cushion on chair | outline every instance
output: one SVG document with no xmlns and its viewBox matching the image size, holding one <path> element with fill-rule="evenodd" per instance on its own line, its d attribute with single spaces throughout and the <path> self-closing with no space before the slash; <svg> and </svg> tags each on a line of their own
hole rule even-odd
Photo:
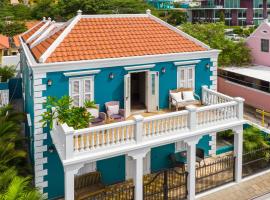
<svg viewBox="0 0 270 200">
<path fill-rule="evenodd" d="M 94 118 L 92 121 L 93 124 L 102 122 L 104 120 L 102 119 L 98 117 L 99 118 Z"/>
<path fill-rule="evenodd" d="M 110 115 L 115 115 L 119 114 L 119 105 L 110 105 L 112 106 L 108 106 L 108 111 L 112 114 Z"/>
<path fill-rule="evenodd" d="M 111 118 L 116 119 L 121 119 L 122 117 L 122 115 L 117 114 L 113 114 L 112 116 L 111 114 Z"/>
<path fill-rule="evenodd" d="M 98 118 L 99 116 L 99 110 L 95 108 L 89 108 L 87 109 L 90 114 L 95 118 Z"/>
<path fill-rule="evenodd" d="M 184 101 L 191 101 L 195 100 L 194 96 L 193 91 L 184 91 L 183 93 L 183 97 Z"/>
<path fill-rule="evenodd" d="M 178 102 L 179 102 L 183 101 L 181 92 L 177 92 L 179 93 L 172 93 L 170 94 L 172 98 Z M 175 103 L 175 101 L 172 102 Z"/>
</svg>

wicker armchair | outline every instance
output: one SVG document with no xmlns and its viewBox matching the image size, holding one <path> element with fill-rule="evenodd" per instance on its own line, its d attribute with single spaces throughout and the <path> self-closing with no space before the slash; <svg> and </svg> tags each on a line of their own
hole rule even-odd
<svg viewBox="0 0 270 200">
<path fill-rule="evenodd" d="M 111 102 L 106 102 L 105 104 L 106 110 L 108 117 L 109 118 L 116 121 L 122 121 L 126 118 L 124 118 L 125 114 L 125 110 L 124 109 L 120 109 L 120 105 L 119 101 L 109 101 Z M 117 105 L 119 106 L 119 109 L 117 115 L 116 113 L 112 113 L 108 108 L 110 106 L 114 106 Z"/>
<path fill-rule="evenodd" d="M 173 98 L 171 94 L 174 93 L 182 92 L 181 93 L 188 91 L 193 91 L 193 89 L 191 88 L 177 88 L 179 89 L 171 90 L 169 92 L 169 108 L 175 107 L 176 109 L 177 110 L 182 109 L 189 105 L 201 105 L 201 103 L 199 95 L 197 95 L 194 91 L 193 94 L 196 99 L 194 100 L 187 101 L 185 100 L 180 101 L 180 102 Z"/>
<path fill-rule="evenodd" d="M 97 115 L 97 117 L 95 117 L 95 118 L 91 120 L 91 126 L 94 126 L 101 125 L 105 124 L 106 120 L 106 113 L 104 112 L 99 112 L 99 106 L 100 105 L 96 104 L 97 108 L 87 108 L 88 112 L 93 116 Z"/>
</svg>

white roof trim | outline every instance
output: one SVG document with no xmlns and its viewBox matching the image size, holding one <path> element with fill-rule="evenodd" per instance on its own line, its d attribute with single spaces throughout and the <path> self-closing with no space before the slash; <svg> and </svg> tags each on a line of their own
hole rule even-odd
<svg viewBox="0 0 270 200">
<path fill-rule="evenodd" d="M 67 77 L 75 76 L 86 75 L 91 75 L 100 73 L 101 70 L 87 70 L 89 71 L 84 71 L 74 72 L 70 72 L 62 73 Z"/>
<path fill-rule="evenodd" d="M 124 69 L 128 71 L 131 70 L 146 69 L 152 68 L 156 65 L 154 64 L 150 64 L 152 65 L 144 65 L 138 66 L 124 67 Z"/>
<path fill-rule="evenodd" d="M 191 61 L 187 61 L 179 62 L 174 62 L 174 65 L 178 66 L 183 65 L 193 65 L 198 63 L 202 60 L 195 60 Z"/>
<path fill-rule="evenodd" d="M 28 30 L 21 35 L 22 36 L 26 34 L 36 27 L 37 26 L 41 25 L 39 24 L 46 22 L 44 21 L 45 20 L 41 21 Z"/>
<path fill-rule="evenodd" d="M 177 28 L 173 26 L 158 18 L 150 14 L 149 17 L 154 20 L 170 29 L 175 32 L 188 39 L 196 43 L 196 44 L 201 46 L 209 50 L 212 49 L 209 46 L 193 37 L 184 32 Z"/>
<path fill-rule="evenodd" d="M 84 18 L 125 18 L 130 17 L 128 18 L 141 17 L 149 17 L 149 15 L 147 14 L 102 14 L 100 15 L 81 15 L 83 19 Z"/>
<path fill-rule="evenodd" d="M 41 73 L 61 71 L 81 70 L 85 69 L 86 70 L 101 68 L 116 67 L 122 66 L 143 65 L 151 63 L 169 62 L 192 59 L 202 59 L 206 58 L 215 59 L 217 58 L 220 51 L 218 50 L 213 50 L 209 51 L 189 52 L 180 53 L 166 54 L 139 56 L 131 57 L 117 58 L 103 59 L 89 60 L 75 61 L 69 62 L 47 63 L 40 63 L 32 62 L 32 70 L 35 72 Z M 28 47 L 23 46 L 24 49 Z"/>
<path fill-rule="evenodd" d="M 51 45 L 43 54 L 39 59 L 40 62 L 43 63 L 46 61 L 46 60 L 53 52 L 57 47 L 64 39 L 68 34 L 81 18 L 81 15 L 77 15 L 77 16 L 72 19 L 73 20 L 66 22 L 69 23 L 67 27 L 65 29 Z"/>
<path fill-rule="evenodd" d="M 55 26 L 55 22 L 53 21 L 50 25 L 39 37 L 39 38 L 34 41 L 30 46 L 30 48 L 32 48 L 38 44 L 42 41 L 43 41 L 44 37 L 45 39 L 46 37 L 49 33 L 52 29 L 53 31 L 53 28 L 57 27 Z"/>
<path fill-rule="evenodd" d="M 35 39 L 46 27 L 50 25 L 51 21 L 49 20 L 40 28 L 31 36 L 26 40 L 26 43 L 28 43 Z"/>
</svg>

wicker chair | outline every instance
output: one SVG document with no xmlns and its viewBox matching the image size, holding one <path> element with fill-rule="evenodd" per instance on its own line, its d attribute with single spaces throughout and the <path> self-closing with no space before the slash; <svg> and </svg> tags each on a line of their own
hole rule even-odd
<svg viewBox="0 0 270 200">
<path fill-rule="evenodd" d="M 91 113 L 93 116 L 93 113 L 98 113 L 98 117 L 95 118 L 91 120 L 91 126 L 94 126 L 101 125 L 105 124 L 106 120 L 106 113 L 104 112 L 99 112 L 99 104 L 96 104 L 97 108 L 89 108 L 87 109 L 89 113 Z"/>
<path fill-rule="evenodd" d="M 193 93 L 194 97 L 197 99 L 189 101 L 182 100 L 184 101 L 179 102 L 175 99 L 173 98 L 171 94 L 174 93 L 190 91 L 194 91 L 193 90 L 192 88 L 177 88 L 179 89 L 171 90 L 169 92 L 169 108 L 175 107 L 176 109 L 177 110 L 182 109 L 189 105 L 201 105 L 200 97 L 194 92 Z"/>
<path fill-rule="evenodd" d="M 119 101 L 109 101 L 111 102 L 106 102 L 105 105 L 107 114 L 110 119 L 117 121 L 122 121 L 126 118 L 124 118 L 125 114 L 125 110 L 124 109 L 120 109 L 120 105 Z M 115 106 L 113 105 L 118 105 L 119 107 L 119 112 L 117 114 L 111 113 L 111 111 L 107 108 L 110 106 Z"/>
</svg>

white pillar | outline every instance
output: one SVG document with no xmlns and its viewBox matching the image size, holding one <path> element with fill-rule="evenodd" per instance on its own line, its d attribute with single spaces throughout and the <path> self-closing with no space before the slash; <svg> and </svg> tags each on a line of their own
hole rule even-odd
<svg viewBox="0 0 270 200">
<path fill-rule="evenodd" d="M 196 145 L 198 142 L 200 138 L 201 137 L 195 137 L 193 138 L 188 139 L 190 140 L 185 140 L 185 141 L 187 145 L 187 166 L 188 176 L 187 185 L 188 195 L 187 199 L 190 200 L 194 200 L 195 198 L 196 186 L 195 182 L 196 182 Z"/>
<path fill-rule="evenodd" d="M 197 124 L 197 117 L 196 115 L 197 107 L 196 107 L 193 105 L 188 105 L 187 107 L 186 105 L 186 110 L 190 111 L 189 112 L 188 117 L 188 126 L 190 130 L 191 131 L 195 131 L 197 127 L 196 128 Z"/>
<path fill-rule="evenodd" d="M 74 194 L 74 189 L 75 191 L 74 184 L 74 180 L 75 174 L 77 174 L 79 170 L 83 165 L 82 164 L 80 165 L 76 165 L 64 167 L 64 175 L 65 191 L 65 200 L 73 200 L 75 199 Z"/>
<path fill-rule="evenodd" d="M 237 111 L 237 116 L 239 120 L 242 120 L 243 119 L 244 111 L 244 102 L 245 100 L 244 99 L 240 97 L 238 97 L 234 98 L 235 102 L 236 100 L 238 104 Z"/>
<path fill-rule="evenodd" d="M 134 167 L 135 173 L 132 174 L 134 174 L 133 181 L 134 179 L 135 191 L 135 200 L 142 200 L 143 198 L 143 162 L 144 158 L 149 150 L 150 149 L 143 149 L 143 150 L 131 152 L 128 153 L 128 156 L 130 156 L 135 160 L 134 165 L 135 165 Z"/>
<path fill-rule="evenodd" d="M 235 180 L 238 184 L 242 179 L 242 163 L 243 145 L 243 126 L 240 126 L 232 130 L 234 130 L 234 156 L 236 157 L 235 162 Z"/>
</svg>

